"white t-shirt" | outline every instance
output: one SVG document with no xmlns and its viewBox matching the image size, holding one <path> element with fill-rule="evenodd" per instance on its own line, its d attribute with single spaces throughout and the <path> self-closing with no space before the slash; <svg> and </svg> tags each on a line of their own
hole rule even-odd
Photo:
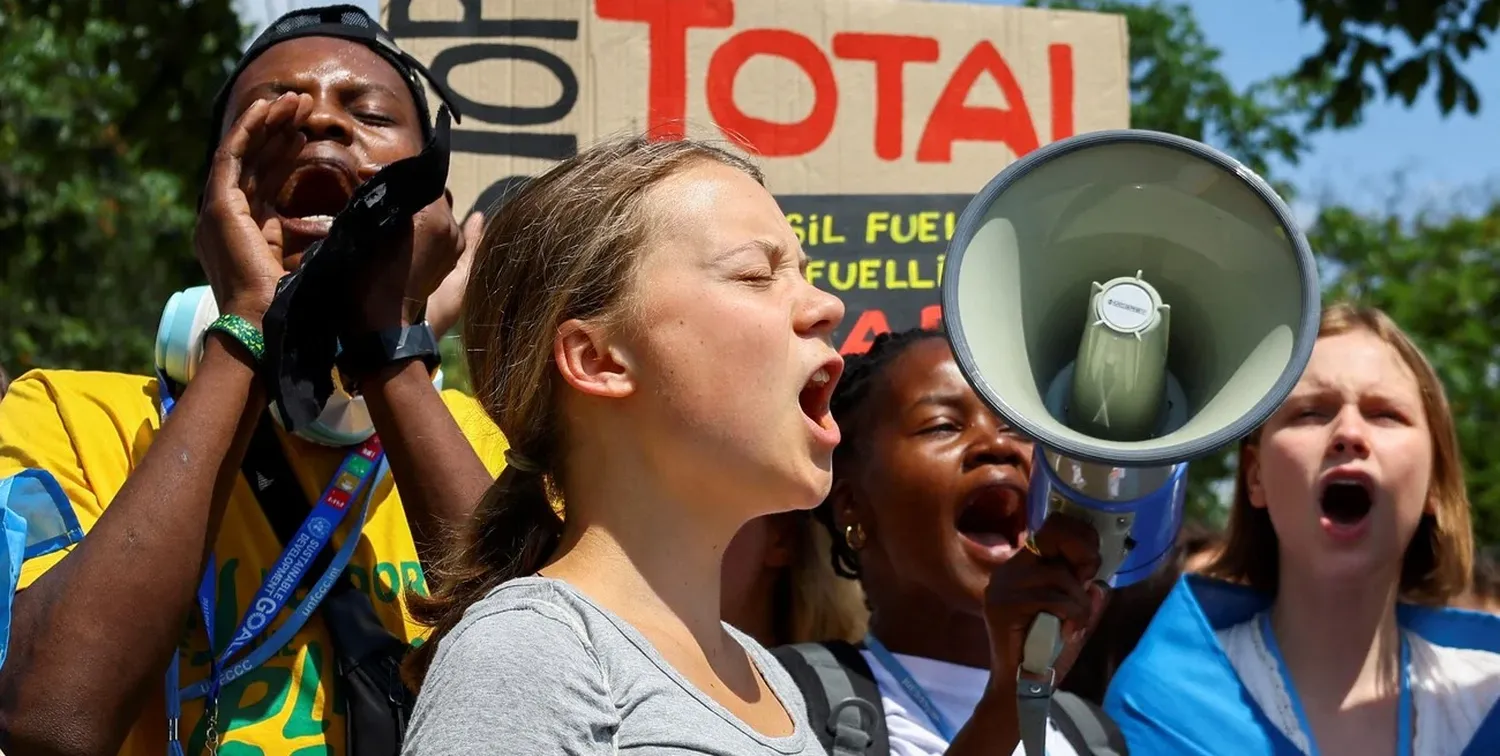
<svg viewBox="0 0 1500 756">
<path fill-rule="evenodd" d="M 1414 753 L 1423 756 L 1457 756 L 1462 753 L 1500 697 L 1500 654 L 1435 645 L 1414 633 L 1402 631 L 1411 648 L 1411 681 L 1414 711 Z M 1261 633 L 1261 619 L 1259 615 L 1248 621 L 1217 632 L 1217 636 L 1238 676 L 1257 704 L 1284 735 L 1305 754 L 1311 753 L 1307 735 L 1303 732 L 1276 660 Z"/>
<path fill-rule="evenodd" d="M 873 673 L 881 695 L 892 756 L 941 756 L 950 744 L 938 732 L 921 707 L 901 687 L 897 680 L 869 650 L 861 652 Z M 990 670 L 893 653 L 953 727 L 961 729 L 971 716 L 984 692 L 990 676 Z M 1055 725 L 1049 721 L 1046 745 L 1047 756 L 1077 756 L 1076 752 Z M 1023 746 L 1018 743 L 1013 756 L 1026 756 Z"/>
</svg>

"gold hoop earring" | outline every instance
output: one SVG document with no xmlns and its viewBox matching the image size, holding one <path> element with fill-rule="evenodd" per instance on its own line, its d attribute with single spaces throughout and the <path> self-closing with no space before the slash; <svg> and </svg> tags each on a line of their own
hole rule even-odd
<svg viewBox="0 0 1500 756">
<path fill-rule="evenodd" d="M 1039 557 L 1043 556 L 1038 547 L 1032 535 L 1028 533 L 1022 544 L 1024 549 L 1034 554 Z"/>
<path fill-rule="evenodd" d="M 854 551 L 858 551 L 862 549 L 866 542 L 866 534 L 862 527 L 859 523 L 854 523 L 846 526 L 844 532 L 844 539 L 848 547 Z"/>
</svg>

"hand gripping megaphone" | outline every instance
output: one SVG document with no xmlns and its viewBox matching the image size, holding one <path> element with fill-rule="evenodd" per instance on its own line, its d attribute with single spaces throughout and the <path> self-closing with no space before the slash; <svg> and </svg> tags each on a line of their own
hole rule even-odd
<svg viewBox="0 0 1500 756">
<path fill-rule="evenodd" d="M 1055 512 L 1089 522 L 1100 538 L 1100 579 L 1119 587 L 1148 577 L 1172 549 L 1182 517 L 1188 462 L 1231 444 L 1252 431 L 1277 408 L 1301 376 L 1315 342 L 1320 314 L 1319 280 L 1313 255 L 1286 205 L 1263 179 L 1227 155 L 1193 140 L 1139 129 L 1090 132 L 1044 146 L 1005 168 L 974 197 L 955 226 L 942 283 L 943 320 L 960 369 L 977 394 L 1010 425 L 1036 442 L 1028 505 L 1032 532 Z M 1022 742 L 1028 756 L 1042 756 L 1054 678 L 1053 665 L 1062 648 L 1059 618 L 1039 614 L 1028 633 L 1018 680 Z"/>
</svg>

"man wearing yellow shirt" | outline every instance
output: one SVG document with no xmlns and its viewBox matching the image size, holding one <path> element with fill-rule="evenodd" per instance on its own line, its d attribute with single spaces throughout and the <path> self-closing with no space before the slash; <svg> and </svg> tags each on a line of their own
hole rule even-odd
<svg viewBox="0 0 1500 756">
<path fill-rule="evenodd" d="M 14 602 L 9 654 L 0 673 L 0 749 L 11 756 L 37 753 L 159 755 L 170 746 L 185 754 L 395 754 L 399 742 L 345 742 L 361 701 L 352 699 L 336 657 L 354 653 L 333 643 L 331 608 L 366 599 L 383 631 L 400 642 L 420 641 L 403 608 L 404 591 L 426 592 L 422 564 L 432 558 L 448 527 L 462 520 L 501 466 L 505 441 L 472 399 L 434 389 L 429 365 L 405 352 L 366 362 L 354 375 L 378 435 L 354 449 L 325 447 L 283 432 L 269 417 L 256 369 L 263 347 L 260 326 L 280 279 L 329 228 L 329 212 L 383 166 L 418 153 L 432 127 L 415 65 L 356 7 L 288 13 L 252 46 L 219 98 L 219 139 L 199 216 L 196 247 L 222 317 L 207 332 L 192 380 L 173 394 L 152 379 L 108 373 L 34 371 L 15 380 L 0 406 L 0 479 L 25 470 L 43 470 L 56 480 L 86 536 L 71 547 L 25 562 Z M 464 239 L 444 198 L 417 214 L 411 232 L 374 251 L 370 275 L 351 284 L 354 334 L 408 333 L 422 327 L 421 308 L 458 259 Z M 283 544 L 315 537 L 328 540 L 302 578 L 263 584 L 301 553 Z M 313 585 L 322 601 L 308 619 L 296 612 Z M 286 598 L 274 613 L 259 597 Z M 242 470 L 270 459 L 248 480 Z"/>
</svg>

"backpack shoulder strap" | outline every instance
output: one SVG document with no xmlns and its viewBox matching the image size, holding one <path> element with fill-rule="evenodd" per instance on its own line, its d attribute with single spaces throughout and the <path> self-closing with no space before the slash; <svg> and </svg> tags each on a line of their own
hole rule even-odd
<svg viewBox="0 0 1500 756">
<path fill-rule="evenodd" d="M 821 743 L 831 756 L 889 756 L 889 746 L 880 694 L 869 668 L 854 645 L 842 642 L 796 644 L 778 648 L 772 651 L 797 684 L 807 702 L 808 715 Z"/>
<path fill-rule="evenodd" d="M 1071 693 L 1059 691 L 1054 694 L 1051 716 L 1054 723 L 1080 756 L 1128 756 L 1128 749 L 1121 731 L 1102 709 L 1091 702 Z"/>
</svg>

